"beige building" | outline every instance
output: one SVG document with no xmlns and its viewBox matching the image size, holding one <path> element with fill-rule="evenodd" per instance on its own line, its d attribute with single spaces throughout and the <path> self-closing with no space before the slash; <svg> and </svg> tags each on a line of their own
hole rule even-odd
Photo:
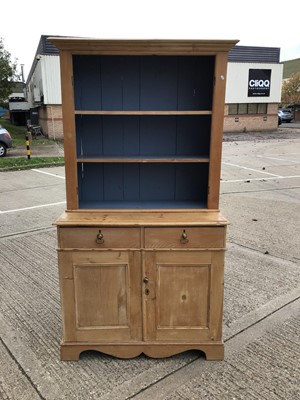
<svg viewBox="0 0 300 400">
<path fill-rule="evenodd" d="M 224 132 L 268 131 L 277 129 L 278 125 L 278 106 L 281 100 L 281 93 L 283 65 L 279 63 L 237 62 L 229 62 L 228 64 L 224 119 Z"/>
<path fill-rule="evenodd" d="M 277 111 L 281 98 L 282 73 L 283 65 L 279 63 L 280 53 L 280 48 L 274 48 L 243 46 L 236 46 L 229 52 L 224 117 L 224 132 L 272 131 L 277 129 L 278 123 Z M 59 55 L 58 49 L 47 40 L 48 35 L 42 35 L 37 50 L 26 84 L 28 101 L 30 105 L 31 115 L 38 114 L 38 122 L 44 134 L 50 138 L 57 139 L 63 139 L 61 100 L 61 89 Z"/>
</svg>

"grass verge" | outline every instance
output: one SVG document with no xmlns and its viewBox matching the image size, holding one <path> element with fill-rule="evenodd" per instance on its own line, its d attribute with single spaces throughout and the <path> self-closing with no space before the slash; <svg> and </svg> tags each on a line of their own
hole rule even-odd
<svg viewBox="0 0 300 400">
<path fill-rule="evenodd" d="M 60 166 L 64 165 L 64 157 L 39 157 L 33 158 L 29 160 L 24 157 L 16 157 L 12 158 L 6 157 L 2 157 L 4 158 L 0 158 L 0 172 L 7 171 L 22 170 L 34 168 Z"/>
<path fill-rule="evenodd" d="M 5 171 L 22 170 L 34 168 L 60 166 L 64 165 L 64 157 L 60 156 L 54 156 L 50 157 L 35 157 L 28 160 L 27 157 L 0 157 L 0 170 L 1 172 Z M 25 126 L 16 126 L 11 124 L 9 120 L 0 117 L 0 124 L 3 128 L 7 129 L 11 136 L 13 141 L 13 148 L 21 146 L 26 150 L 25 143 L 27 130 Z M 56 142 L 48 139 L 43 136 L 38 136 L 37 138 L 33 138 L 30 141 L 30 147 L 34 147 L 36 145 L 52 145 Z"/>
</svg>

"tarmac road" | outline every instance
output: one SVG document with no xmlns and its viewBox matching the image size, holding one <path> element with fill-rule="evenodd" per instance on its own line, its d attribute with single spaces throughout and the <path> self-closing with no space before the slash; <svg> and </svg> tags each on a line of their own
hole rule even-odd
<svg viewBox="0 0 300 400">
<path fill-rule="evenodd" d="M 121 360 L 91 352 L 83 354 L 78 362 L 60 362 L 59 357 L 59 344 L 61 336 L 61 322 L 56 253 L 56 232 L 52 224 L 65 208 L 65 184 L 63 167 L 35 169 L 26 171 L 0 172 L 0 359 L 0 399 L 17 400 L 127 399 L 156 400 L 226 399 L 295 400 L 300 399 L 300 272 L 300 129 L 283 126 L 277 133 L 229 134 L 224 134 L 221 192 L 221 211 L 231 222 L 228 231 L 228 250 L 226 256 L 224 317 L 225 361 L 208 363 L 201 354 L 191 351 L 170 358 L 156 360 L 141 356 L 131 360 Z"/>
</svg>

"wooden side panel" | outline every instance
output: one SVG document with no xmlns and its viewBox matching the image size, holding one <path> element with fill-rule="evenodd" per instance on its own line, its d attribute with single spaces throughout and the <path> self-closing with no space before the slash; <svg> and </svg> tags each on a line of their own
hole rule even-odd
<svg viewBox="0 0 300 400">
<path fill-rule="evenodd" d="M 76 317 L 74 303 L 75 299 L 73 279 L 73 272 L 72 253 L 68 252 L 58 251 L 58 265 L 59 271 L 60 291 L 62 312 L 63 334 L 63 341 L 76 341 Z"/>
<path fill-rule="evenodd" d="M 223 250 L 218 252 L 212 252 L 212 266 L 211 279 L 210 296 L 211 300 L 210 319 L 210 338 L 215 341 L 222 340 L 222 328 L 223 308 L 224 286 L 224 258 L 225 256 Z"/>
<path fill-rule="evenodd" d="M 211 131 L 210 157 L 209 174 L 209 184 L 208 207 L 210 209 L 219 209 L 220 176 L 222 149 L 223 126 L 224 118 L 224 106 L 226 82 L 227 64 L 227 52 L 216 54 L 215 73 L 215 83 L 213 97 L 213 111 Z"/>
<path fill-rule="evenodd" d="M 78 209 L 77 186 L 78 186 L 77 179 L 76 154 L 75 124 L 74 111 L 74 99 L 72 78 L 73 80 L 72 71 L 72 58 L 70 53 L 65 51 L 61 51 L 60 54 L 61 81 L 62 89 L 62 104 L 63 122 L 65 157 L 66 185 L 67 209 L 70 210 Z"/>
</svg>

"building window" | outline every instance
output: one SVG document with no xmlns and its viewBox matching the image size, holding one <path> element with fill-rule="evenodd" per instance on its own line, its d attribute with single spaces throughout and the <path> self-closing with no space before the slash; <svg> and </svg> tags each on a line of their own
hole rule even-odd
<svg viewBox="0 0 300 400">
<path fill-rule="evenodd" d="M 247 114 L 248 112 L 248 107 L 246 106 L 249 106 L 245 103 L 240 103 L 242 104 L 238 104 L 238 114 Z"/>
<path fill-rule="evenodd" d="M 238 104 L 229 104 L 228 109 L 228 114 L 231 115 L 238 114 Z"/>
<path fill-rule="evenodd" d="M 258 109 L 257 113 L 260 114 L 267 114 L 267 104 L 265 103 L 260 103 L 262 104 L 258 104 Z"/>
<path fill-rule="evenodd" d="M 267 103 L 242 103 L 238 104 L 229 104 L 228 107 L 228 115 L 236 115 L 257 114 L 267 114 Z"/>
<path fill-rule="evenodd" d="M 257 106 L 259 105 L 255 103 L 251 103 L 253 104 L 248 104 L 248 114 L 257 114 L 258 108 Z"/>
</svg>

